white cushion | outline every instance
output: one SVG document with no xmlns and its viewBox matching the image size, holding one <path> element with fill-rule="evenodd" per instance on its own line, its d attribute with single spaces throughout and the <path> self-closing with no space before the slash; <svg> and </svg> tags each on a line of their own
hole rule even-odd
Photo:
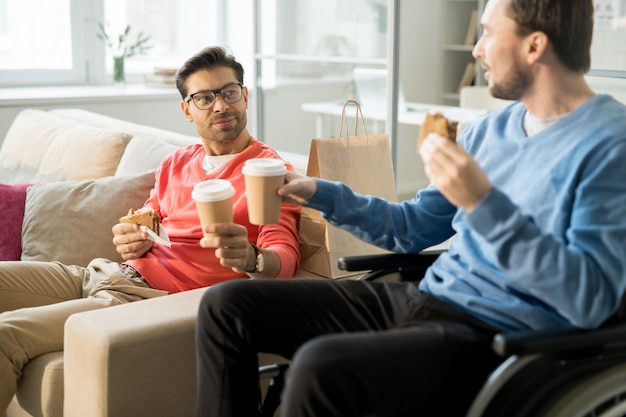
<svg viewBox="0 0 626 417">
<path fill-rule="evenodd" d="M 68 180 L 83 180 L 94 179 L 114 174 L 126 146 L 131 139 L 131 135 L 115 130 L 90 126 L 37 109 L 26 109 L 18 114 L 8 131 L 0 151 L 0 182 L 11 183 L 35 183 Z"/>
<path fill-rule="evenodd" d="M 118 166 L 115 176 L 139 173 L 150 170 L 154 170 L 158 168 L 165 157 L 172 152 L 180 147 L 163 141 L 156 140 L 152 137 L 142 135 L 134 136 L 127 146 Z"/>
</svg>

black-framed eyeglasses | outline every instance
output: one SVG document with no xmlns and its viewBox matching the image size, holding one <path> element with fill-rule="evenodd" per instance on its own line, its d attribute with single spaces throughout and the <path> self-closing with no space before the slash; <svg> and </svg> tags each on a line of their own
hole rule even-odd
<svg viewBox="0 0 626 417">
<path fill-rule="evenodd" d="M 218 93 L 226 103 L 233 104 L 242 99 L 242 83 L 229 83 L 222 88 L 215 90 L 208 90 L 196 92 L 185 97 L 184 101 L 188 103 L 193 100 L 196 107 L 200 110 L 209 110 L 214 104 Z"/>
</svg>

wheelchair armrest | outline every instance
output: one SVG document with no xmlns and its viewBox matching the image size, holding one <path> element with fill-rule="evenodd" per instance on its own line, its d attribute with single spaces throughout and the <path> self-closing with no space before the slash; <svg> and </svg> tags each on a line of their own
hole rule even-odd
<svg viewBox="0 0 626 417">
<path fill-rule="evenodd" d="M 258 417 L 273 417 L 281 402 L 280 397 L 284 387 L 286 374 L 289 368 L 289 364 L 285 363 L 277 363 L 259 367 L 259 375 L 261 379 L 270 379 L 265 396 L 260 402 L 259 407 Z"/>
<path fill-rule="evenodd" d="M 590 330 L 573 329 L 555 330 L 527 331 L 497 334 L 494 338 L 492 345 L 495 352 L 502 356 L 523 355 L 542 353 L 576 354 L 578 352 L 598 351 L 602 352 L 613 346 L 626 344 L 626 323 L 620 322 L 606 325 L 598 329 Z"/>
<path fill-rule="evenodd" d="M 271 379 L 277 377 L 282 377 L 285 373 L 289 367 L 289 364 L 285 363 L 272 363 L 274 364 L 264 365 L 259 367 L 259 375 L 261 379 Z"/>
<path fill-rule="evenodd" d="M 384 270 L 417 267 L 428 267 L 444 250 L 433 251 L 407 254 L 405 253 L 395 253 L 375 255 L 356 256 L 344 257 L 339 258 L 338 263 L 339 269 L 350 271 L 377 270 Z"/>
</svg>

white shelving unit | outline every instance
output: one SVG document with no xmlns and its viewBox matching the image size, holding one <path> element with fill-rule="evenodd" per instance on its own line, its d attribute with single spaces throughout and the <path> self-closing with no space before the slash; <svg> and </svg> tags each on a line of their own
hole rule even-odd
<svg viewBox="0 0 626 417">
<path fill-rule="evenodd" d="M 476 85 L 484 84 L 481 74 L 480 66 L 472 55 L 473 47 L 479 35 L 479 24 L 480 16 L 484 7 L 485 0 L 444 0 L 442 15 L 443 42 L 442 49 L 442 76 L 441 99 L 442 104 L 451 105 L 458 105 L 459 101 L 458 90 L 465 72 L 468 65 L 472 65 L 472 83 Z M 471 27 L 474 34 L 471 44 L 466 43 L 466 38 L 473 11 L 476 17 L 475 24 Z"/>
<path fill-rule="evenodd" d="M 356 96 L 351 70 L 357 67 L 387 69 L 386 91 L 381 91 L 381 98 L 389 103 L 397 103 L 398 91 L 398 20 L 400 0 L 268 0 L 254 0 L 255 32 L 255 71 L 256 89 L 255 94 L 257 136 L 272 146 L 291 152 L 308 153 L 311 135 L 315 130 L 315 115 L 302 110 L 302 105 L 307 102 L 340 101 Z M 393 149 L 397 127 L 395 123 L 385 123 L 385 130 L 390 136 Z M 397 120 L 397 105 L 387 105 L 389 120 Z M 334 135 L 340 133 L 338 121 Z"/>
</svg>

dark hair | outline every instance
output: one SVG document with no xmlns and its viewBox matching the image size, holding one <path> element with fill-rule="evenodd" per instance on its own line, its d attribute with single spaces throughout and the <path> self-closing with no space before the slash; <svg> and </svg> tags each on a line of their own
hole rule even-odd
<svg viewBox="0 0 626 417">
<path fill-rule="evenodd" d="M 234 56 L 227 53 L 225 49 L 221 47 L 208 47 L 203 49 L 193 56 L 188 59 L 178 70 L 175 77 L 176 86 L 180 93 L 183 99 L 187 96 L 187 91 L 186 82 L 189 76 L 198 71 L 203 70 L 211 70 L 217 67 L 228 67 L 234 70 L 238 82 L 243 84 L 244 74 L 244 70 L 241 64 L 237 62 Z"/>
<path fill-rule="evenodd" d="M 535 31 L 541 31 L 547 35 L 557 56 L 562 64 L 571 70 L 577 72 L 587 72 L 591 64 L 590 51 L 593 33 L 594 13 L 593 0 L 509 0 L 509 15 L 518 25 L 518 33 L 523 36 L 527 35 Z"/>
</svg>

